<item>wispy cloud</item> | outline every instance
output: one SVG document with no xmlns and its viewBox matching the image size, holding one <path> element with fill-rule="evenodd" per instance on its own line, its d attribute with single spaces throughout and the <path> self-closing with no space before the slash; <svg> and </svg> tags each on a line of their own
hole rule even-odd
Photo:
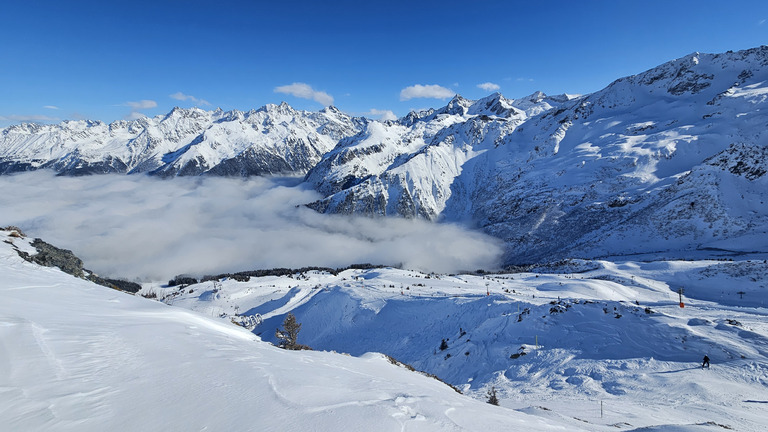
<svg viewBox="0 0 768 432">
<path fill-rule="evenodd" d="M 170 98 L 181 101 L 191 101 L 198 105 L 211 105 L 207 100 L 197 98 L 191 95 L 188 95 L 181 92 L 177 92 L 169 95 Z"/>
<path fill-rule="evenodd" d="M 485 83 L 478 84 L 477 87 L 481 89 L 489 92 L 496 91 L 500 89 L 500 86 L 497 84 L 489 82 L 485 82 Z"/>
<path fill-rule="evenodd" d="M 758 26 L 762 26 L 764 23 L 765 25 L 766 19 L 762 19 L 758 22 Z"/>
<path fill-rule="evenodd" d="M 147 117 L 147 115 L 143 113 L 137 111 L 133 111 L 123 117 L 126 120 L 135 120 Z"/>
<path fill-rule="evenodd" d="M 151 280 L 165 280 L 182 273 L 201 275 L 261 268 L 316 266 L 339 267 L 355 263 L 403 264 L 406 268 L 442 272 L 495 267 L 502 252 L 497 241 L 485 235 L 453 225 L 395 218 L 371 218 L 319 214 L 301 205 L 319 199 L 317 192 L 299 185 L 300 179 L 277 179 L 255 178 L 245 180 L 214 177 L 161 180 L 146 176 L 106 175 L 78 177 L 56 177 L 54 172 L 42 170 L 11 176 L 0 176 L 0 222 L 21 227 L 28 234 L 73 251 L 83 259 L 86 267 L 103 275 Z"/>
<path fill-rule="evenodd" d="M 129 101 L 124 103 L 124 105 L 130 107 L 134 111 L 138 111 L 140 110 L 153 108 L 157 107 L 157 102 L 150 100 L 142 100 L 138 101 Z"/>
<path fill-rule="evenodd" d="M 44 115 L 38 115 L 34 114 L 32 115 L 16 115 L 0 116 L 0 121 L 21 122 L 40 123 L 53 122 L 59 122 L 61 118 Z"/>
<path fill-rule="evenodd" d="M 515 79 L 517 80 L 515 81 L 522 82 L 532 82 L 535 80 L 532 78 L 519 77 Z"/>
<path fill-rule="evenodd" d="M 42 107 L 46 109 L 56 110 L 59 110 L 59 107 L 51 105 L 46 105 Z"/>
<path fill-rule="evenodd" d="M 445 99 L 453 97 L 456 93 L 452 90 L 438 85 L 424 85 L 416 84 L 402 89 L 400 93 L 400 100 L 405 101 L 416 98 L 426 98 Z"/>
<path fill-rule="evenodd" d="M 397 117 L 392 110 L 385 110 L 371 109 L 366 115 L 373 117 L 377 117 L 380 120 L 386 121 L 387 120 L 397 120 Z"/>
<path fill-rule="evenodd" d="M 131 112 L 125 116 L 125 119 L 133 120 L 147 116 L 146 115 L 138 111 L 154 108 L 158 106 L 157 102 L 153 100 L 141 100 L 139 101 L 129 101 L 122 104 L 123 106 L 127 106 L 131 108 Z"/>
<path fill-rule="evenodd" d="M 289 85 L 279 86 L 274 89 L 275 93 L 289 94 L 295 97 L 306 99 L 313 100 L 325 106 L 333 105 L 334 99 L 332 96 L 325 92 L 314 90 L 309 84 L 303 83 L 293 83 Z"/>
</svg>

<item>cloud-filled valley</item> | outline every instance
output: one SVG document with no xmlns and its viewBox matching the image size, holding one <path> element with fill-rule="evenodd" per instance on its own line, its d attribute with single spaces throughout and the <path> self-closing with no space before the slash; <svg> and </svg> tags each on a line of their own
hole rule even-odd
<svg viewBox="0 0 768 432">
<path fill-rule="evenodd" d="M 28 234 L 69 249 L 84 260 L 85 267 L 105 276 L 145 280 L 163 280 L 178 274 L 200 275 L 265 268 L 315 266 L 339 267 L 357 263 L 395 265 L 427 271 L 449 272 L 497 267 L 501 254 L 501 244 L 488 236 L 456 226 L 395 218 L 350 217 L 319 214 L 301 205 L 319 198 L 317 193 L 302 186 L 297 178 L 252 178 L 247 180 L 207 177 L 160 179 L 141 175 L 113 175 L 74 177 L 58 177 L 46 170 L 0 177 L 0 224 L 20 226 Z"/>
</svg>

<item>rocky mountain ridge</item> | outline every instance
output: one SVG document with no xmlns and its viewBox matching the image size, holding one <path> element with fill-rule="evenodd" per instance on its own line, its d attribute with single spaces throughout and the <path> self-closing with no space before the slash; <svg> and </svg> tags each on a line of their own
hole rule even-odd
<svg viewBox="0 0 768 432">
<path fill-rule="evenodd" d="M 77 175 L 111 173 L 146 173 L 163 177 L 208 174 L 212 175 L 243 176 L 306 172 L 341 138 L 355 134 L 368 120 L 361 118 L 354 118 L 331 106 L 318 112 L 298 111 L 284 103 L 278 105 L 268 105 L 249 112 L 174 108 L 168 115 L 106 124 L 99 121 L 66 121 L 56 125 L 21 124 L 0 130 L 0 174 L 46 168 L 53 169 L 64 175 Z"/>
<path fill-rule="evenodd" d="M 768 250 L 768 210 L 765 193 L 764 158 L 768 120 L 764 107 L 768 101 L 768 46 L 721 54 L 693 54 L 634 76 L 619 79 L 601 91 L 575 98 L 528 97 L 527 112 L 497 95 L 473 103 L 458 97 L 438 111 L 410 115 L 398 123 L 369 125 L 364 131 L 341 142 L 306 177 L 325 197 L 309 206 L 323 212 L 417 217 L 470 224 L 505 241 L 508 263 L 528 263 L 571 256 L 588 257 L 667 252 L 684 257 L 704 251 L 725 250 L 735 253 Z"/>
</svg>

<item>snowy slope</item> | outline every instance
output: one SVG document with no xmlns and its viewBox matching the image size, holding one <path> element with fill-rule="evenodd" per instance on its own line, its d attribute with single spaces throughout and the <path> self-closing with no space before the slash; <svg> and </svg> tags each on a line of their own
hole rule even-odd
<svg viewBox="0 0 768 432">
<path fill-rule="evenodd" d="M 693 54 L 631 77 L 619 79 L 601 91 L 577 98 L 532 96 L 523 104 L 496 96 L 473 103 L 457 97 L 441 110 L 409 116 L 387 128 L 377 124 L 377 133 L 361 133 L 328 153 L 306 179 L 327 197 L 309 206 L 325 212 L 398 215 L 469 223 L 507 242 L 507 263 L 529 263 L 572 256 L 588 258 L 657 252 L 679 257 L 697 257 L 701 251 L 768 251 L 765 160 L 768 89 L 768 46 L 721 54 Z M 417 150 L 398 144 L 414 134 L 424 140 L 412 144 Z M 422 130 L 440 130 L 427 135 Z"/>
<path fill-rule="evenodd" d="M 486 231 L 509 241 L 509 261 L 533 262 L 545 256 L 597 256 L 664 251 L 669 255 L 688 256 L 685 252 L 713 248 L 744 250 L 739 239 L 753 238 L 748 250 L 767 250 L 765 228 L 768 209 L 765 205 L 765 179 L 761 174 L 764 161 L 756 159 L 765 149 L 765 84 L 768 77 L 768 46 L 752 50 L 718 55 L 694 54 L 666 64 L 639 75 L 618 80 L 605 89 L 530 120 L 484 161 L 487 188 L 479 191 L 473 214 Z M 712 159 L 722 160 L 718 168 L 712 165 Z"/>
<path fill-rule="evenodd" d="M 76 175 L 114 172 L 121 173 L 147 172 L 163 176 L 209 174 L 235 176 L 261 175 L 290 172 L 304 173 L 342 138 L 356 133 L 366 120 L 353 118 L 332 107 L 316 112 L 298 111 L 283 103 L 279 105 L 269 105 L 249 112 L 174 108 L 168 115 L 129 121 L 118 121 L 110 124 L 88 121 L 66 121 L 58 125 L 23 124 L 0 130 L 0 172 L 5 173 L 51 167 L 62 174 Z"/>
<path fill-rule="evenodd" d="M 497 407 L 462 396 L 440 382 L 394 365 L 380 354 L 367 354 L 357 358 L 326 352 L 289 352 L 274 347 L 233 324 L 91 284 L 63 273 L 54 268 L 43 268 L 22 260 L 13 249 L 31 250 L 27 239 L 9 237 L 10 231 L 0 231 L 3 241 L 0 245 L 0 419 L 1 431 L 102 431 L 111 429 L 153 431 L 224 430 L 304 430 L 327 431 L 349 430 L 388 431 L 532 430 L 537 431 L 586 430 L 574 420 L 551 419 Z"/>
<path fill-rule="evenodd" d="M 236 316 L 252 317 L 253 331 L 266 340 L 274 340 L 274 332 L 289 311 L 302 323 L 299 343 L 359 355 L 375 349 L 437 376 L 482 400 L 492 385 L 497 389 L 502 405 L 554 419 L 580 419 L 578 425 L 589 430 L 720 430 L 761 431 L 768 427 L 763 405 L 768 402 L 768 327 L 766 323 L 768 296 L 764 283 L 768 270 L 765 261 L 709 261 L 647 262 L 570 261 L 523 273 L 492 275 L 435 275 L 395 269 L 349 270 L 336 274 L 308 272 L 238 281 L 232 278 L 177 287 L 148 284 L 142 289 L 167 303 L 226 320 Z M 699 368 L 704 353 L 713 360 L 710 371 Z M 678 306 L 678 288 L 683 288 L 684 309 Z M 441 340 L 445 340 L 448 348 L 440 350 Z"/>
</svg>

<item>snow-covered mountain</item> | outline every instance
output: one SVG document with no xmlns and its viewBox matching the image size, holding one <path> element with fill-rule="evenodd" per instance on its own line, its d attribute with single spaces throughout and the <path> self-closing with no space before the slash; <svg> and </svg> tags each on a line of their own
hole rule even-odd
<svg viewBox="0 0 768 432">
<path fill-rule="evenodd" d="M 66 174 L 107 172 L 150 173 L 163 176 L 208 174 L 244 176 L 285 172 L 306 173 L 305 181 L 323 195 L 307 205 L 319 212 L 379 216 L 396 216 L 462 223 L 480 229 L 506 242 L 506 263 L 517 264 L 571 257 L 590 258 L 634 254 L 664 254 L 673 258 L 768 250 L 768 226 L 766 146 L 768 142 L 768 46 L 743 51 L 714 54 L 695 53 L 633 76 L 619 79 L 604 89 L 586 96 L 547 96 L 539 92 L 513 101 L 497 93 L 473 102 L 456 95 L 444 108 L 413 112 L 396 121 L 375 121 L 351 117 L 331 107 L 316 113 L 297 111 L 282 103 L 246 113 L 175 109 L 166 116 L 107 124 L 83 121 L 44 126 L 24 124 L 0 130 L 0 173 L 48 167 Z"/>
<path fill-rule="evenodd" d="M 318 112 L 298 111 L 284 103 L 278 105 L 268 105 L 249 112 L 174 108 L 168 115 L 107 124 L 97 121 L 66 121 L 57 125 L 22 124 L 0 130 L 0 174 L 44 168 L 51 168 L 65 175 L 109 173 L 147 173 L 164 176 L 211 174 L 215 175 L 242 176 L 284 173 L 303 173 L 315 165 L 322 155 L 332 148 L 339 139 L 355 134 L 366 123 L 365 119 L 352 117 L 331 106 Z"/>
<path fill-rule="evenodd" d="M 528 97 L 512 101 L 497 93 L 474 102 L 457 95 L 444 108 L 411 113 L 397 121 L 368 123 L 363 131 L 356 135 L 343 140 L 308 173 L 306 180 L 327 197 L 309 206 L 323 212 L 378 215 L 393 215 L 439 219 L 445 210 L 447 201 L 459 197 L 469 201 L 468 190 L 453 181 L 464 171 L 466 163 L 491 148 L 500 144 L 503 138 L 532 115 L 549 110 L 569 100 L 568 96 L 548 97 L 539 91 Z"/>
<path fill-rule="evenodd" d="M 768 46 L 723 54 L 692 54 L 640 74 L 618 80 L 599 92 L 579 97 L 547 98 L 540 93 L 516 102 L 496 95 L 474 102 L 457 97 L 441 110 L 411 114 L 398 122 L 369 124 L 361 133 L 344 140 L 307 174 L 307 178 L 326 198 L 309 205 L 323 212 L 393 215 L 470 223 L 506 241 L 508 263 L 526 263 L 569 256 L 590 257 L 661 252 L 677 256 L 719 249 L 742 252 L 768 249 L 768 200 L 765 154 L 768 141 Z"/>
</svg>

